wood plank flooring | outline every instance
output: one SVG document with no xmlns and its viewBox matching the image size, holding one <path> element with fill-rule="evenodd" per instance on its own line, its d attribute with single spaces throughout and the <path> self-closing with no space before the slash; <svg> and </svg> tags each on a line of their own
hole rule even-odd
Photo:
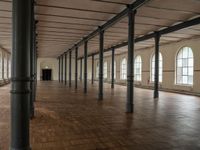
<svg viewBox="0 0 200 150">
<path fill-rule="evenodd" d="M 83 94 L 81 82 L 77 91 L 74 90 L 74 87 L 70 88 L 58 82 L 51 82 L 38 82 L 37 96 L 37 100 L 35 104 L 36 110 L 36 116 L 31 122 L 30 132 L 31 136 L 31 144 L 32 150 L 200 150 L 200 98 L 198 97 L 164 92 L 160 92 L 160 97 L 157 101 L 153 99 L 153 91 L 144 89 L 135 88 L 135 112 L 132 114 L 125 113 L 126 97 L 126 87 L 124 86 L 116 85 L 114 90 L 111 91 L 110 84 L 104 84 L 104 100 L 100 102 L 97 100 L 98 90 L 98 84 L 96 83 L 92 86 L 88 81 L 88 95 Z M 0 88 L 0 150 L 8 150 L 9 148 L 10 105 L 9 92 L 9 85 Z"/>
</svg>

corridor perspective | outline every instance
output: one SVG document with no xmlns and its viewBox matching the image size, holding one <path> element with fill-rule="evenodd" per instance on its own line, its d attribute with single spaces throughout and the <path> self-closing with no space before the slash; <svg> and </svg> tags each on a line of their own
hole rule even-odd
<svg viewBox="0 0 200 150">
<path fill-rule="evenodd" d="M 0 137 L 0 150 L 200 150 L 200 13 L 200 0 L 0 0 Z"/>
</svg>

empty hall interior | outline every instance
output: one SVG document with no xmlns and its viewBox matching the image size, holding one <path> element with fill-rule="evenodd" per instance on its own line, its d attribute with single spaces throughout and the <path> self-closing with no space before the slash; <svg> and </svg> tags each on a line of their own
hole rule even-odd
<svg viewBox="0 0 200 150">
<path fill-rule="evenodd" d="M 200 0 L 55 0 L 0 0 L 0 150 L 200 150 L 200 14 Z"/>
</svg>

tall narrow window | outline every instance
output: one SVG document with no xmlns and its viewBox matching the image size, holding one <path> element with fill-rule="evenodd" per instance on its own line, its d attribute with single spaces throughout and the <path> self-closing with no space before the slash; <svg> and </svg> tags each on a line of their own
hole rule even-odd
<svg viewBox="0 0 200 150">
<path fill-rule="evenodd" d="M 193 85 L 193 71 L 194 71 L 193 67 L 194 63 L 193 56 L 193 52 L 191 48 L 187 47 L 183 47 L 178 53 L 176 57 L 176 83 L 178 84 Z"/>
<path fill-rule="evenodd" d="M 11 78 L 11 56 L 10 56 L 8 61 L 9 65 L 8 63 L 9 67 L 8 65 L 8 70 L 9 74 L 8 72 L 8 77 Z"/>
<path fill-rule="evenodd" d="M 107 79 L 107 70 L 108 72 L 107 67 L 107 62 L 104 62 L 104 70 L 103 75 L 104 73 L 104 79 Z"/>
<path fill-rule="evenodd" d="M 8 61 L 7 60 L 7 56 L 4 52 L 4 78 L 7 79 L 7 63 Z"/>
<path fill-rule="evenodd" d="M 116 61 L 114 61 L 114 79 L 116 79 Z M 110 65 L 110 78 L 112 78 L 112 62 Z"/>
<path fill-rule="evenodd" d="M 162 55 L 163 54 L 159 53 L 159 82 L 162 82 L 162 78 L 163 68 L 163 60 Z M 154 82 L 155 74 L 155 53 L 152 57 L 151 62 L 151 81 Z"/>
<path fill-rule="evenodd" d="M 0 50 L 0 81 L 2 78 L 2 52 Z"/>
<path fill-rule="evenodd" d="M 141 81 L 142 75 L 142 63 L 141 56 L 137 56 L 135 59 L 134 68 L 134 79 L 137 81 Z"/>
<path fill-rule="evenodd" d="M 125 57 L 121 62 L 121 70 L 120 68 L 121 74 L 121 79 L 123 80 L 127 79 L 127 61 Z"/>
<path fill-rule="evenodd" d="M 99 76 L 99 62 L 97 62 L 96 65 L 96 78 L 100 77 Z"/>
</svg>

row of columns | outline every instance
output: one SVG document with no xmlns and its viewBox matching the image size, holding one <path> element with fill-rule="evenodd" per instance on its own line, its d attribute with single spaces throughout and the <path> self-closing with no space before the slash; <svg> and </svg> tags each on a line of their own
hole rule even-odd
<svg viewBox="0 0 200 150">
<path fill-rule="evenodd" d="M 127 95 L 126 99 L 127 104 L 126 107 L 126 111 L 130 113 L 134 111 L 134 59 L 134 39 L 135 39 L 134 35 L 135 23 L 135 19 L 136 11 L 131 10 L 131 7 L 128 13 L 128 52 L 127 81 Z M 104 43 L 104 30 L 102 30 L 100 26 L 99 29 L 99 82 L 99 87 L 98 100 L 103 100 L 103 73 Z M 154 93 L 154 98 L 158 98 L 159 96 L 158 90 L 159 88 L 159 42 L 160 36 L 159 32 L 156 32 L 155 35 L 155 72 Z M 84 58 L 83 56 L 84 62 L 84 83 L 83 90 L 84 88 L 84 93 L 87 93 L 87 60 L 88 56 L 87 52 L 88 48 L 87 47 L 88 43 L 87 39 L 84 44 Z M 115 50 L 113 46 L 112 51 L 112 62 L 111 83 L 111 88 L 114 88 L 114 81 L 115 83 L 114 76 L 114 62 Z M 77 55 L 75 57 L 75 87 L 77 90 L 77 60 L 78 62 Z M 91 82 L 93 85 L 94 81 L 94 55 L 92 55 L 92 73 Z M 82 57 L 80 60 L 80 80 L 82 80 Z M 69 81 L 71 84 L 71 65 L 69 65 L 70 69 L 69 70 Z M 77 54 L 78 48 L 76 45 L 75 53 Z M 71 54 L 71 50 L 68 52 Z M 71 60 L 71 56 L 69 57 Z M 59 57 L 59 61 L 60 63 L 60 59 Z"/>
</svg>

